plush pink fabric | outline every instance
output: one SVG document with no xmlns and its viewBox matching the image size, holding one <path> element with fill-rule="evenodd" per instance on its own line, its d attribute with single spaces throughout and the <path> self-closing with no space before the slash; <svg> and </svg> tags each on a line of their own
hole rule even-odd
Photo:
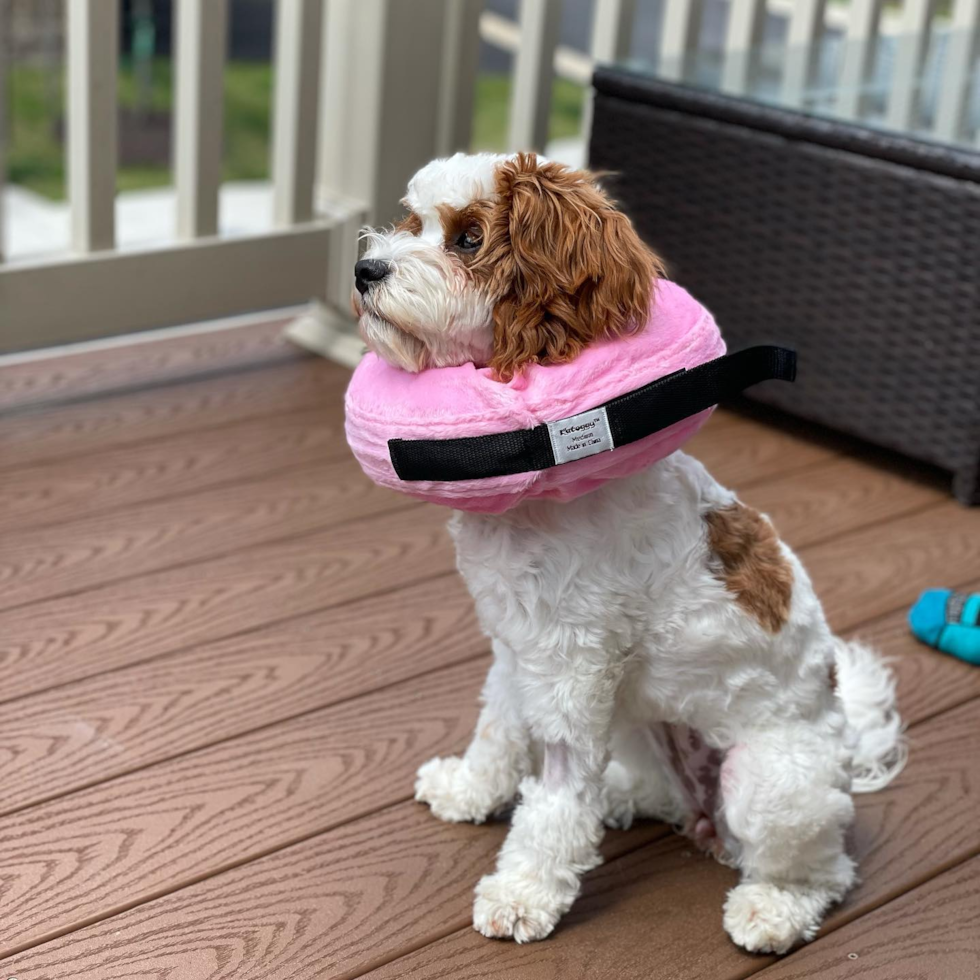
<svg viewBox="0 0 980 980">
<path fill-rule="evenodd" d="M 457 438 L 528 428 L 583 412 L 682 368 L 690 368 L 724 354 L 726 348 L 711 314 L 678 285 L 662 281 L 656 290 L 647 327 L 632 336 L 592 345 L 570 363 L 533 367 L 507 384 L 494 380 L 489 370 L 469 364 L 413 374 L 391 366 L 369 352 L 355 371 L 346 395 L 346 430 L 348 442 L 366 474 L 377 484 L 435 503 L 469 511 L 500 513 L 529 498 L 573 499 L 612 479 L 633 474 L 674 451 L 695 433 L 711 414 L 709 409 L 632 444 L 544 470 L 507 476 L 454 482 L 403 482 L 391 465 L 387 443 L 390 438 L 417 439 Z"/>
</svg>

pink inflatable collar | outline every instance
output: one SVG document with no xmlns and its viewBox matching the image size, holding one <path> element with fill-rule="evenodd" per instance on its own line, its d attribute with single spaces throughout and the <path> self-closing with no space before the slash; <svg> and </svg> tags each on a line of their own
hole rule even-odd
<svg viewBox="0 0 980 980">
<path fill-rule="evenodd" d="M 501 513 L 532 497 L 570 501 L 612 479 L 631 475 L 674 452 L 696 433 L 711 414 L 710 406 L 627 444 L 611 430 L 604 406 L 663 378 L 707 363 L 723 354 L 726 348 L 712 315 L 677 284 L 659 282 L 647 325 L 634 335 L 593 345 L 569 363 L 533 367 L 506 384 L 493 379 L 489 370 L 469 364 L 411 374 L 368 353 L 355 371 L 346 395 L 346 431 L 349 444 L 364 471 L 375 483 L 438 504 L 475 512 Z M 520 443 L 518 462 L 496 459 L 493 475 L 464 478 L 475 464 L 449 470 L 436 468 L 439 479 L 423 479 L 427 466 L 407 459 L 406 448 L 465 445 L 482 451 L 486 444 Z M 754 378 L 787 376 L 785 364 Z"/>
</svg>

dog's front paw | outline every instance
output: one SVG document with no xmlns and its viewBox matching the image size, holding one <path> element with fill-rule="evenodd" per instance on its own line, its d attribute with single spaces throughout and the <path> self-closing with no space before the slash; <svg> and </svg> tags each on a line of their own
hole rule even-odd
<svg viewBox="0 0 980 980">
<path fill-rule="evenodd" d="M 485 821 L 500 805 L 491 785 L 469 766 L 466 760 L 456 757 L 432 758 L 418 769 L 415 787 L 415 800 L 428 804 L 436 817 L 447 822 L 471 822 L 479 824 Z"/>
<path fill-rule="evenodd" d="M 512 938 L 520 943 L 544 939 L 553 931 L 562 914 L 568 909 L 574 896 L 567 898 L 557 889 L 550 889 L 537 878 L 499 871 L 481 879 L 476 888 L 473 922 L 475 930 L 490 938 Z"/>
<path fill-rule="evenodd" d="M 730 891 L 724 907 L 724 927 L 733 941 L 750 952 L 784 954 L 799 942 L 812 940 L 819 926 L 824 904 L 817 900 L 810 901 L 807 895 L 784 889 L 770 883 L 742 883 Z"/>
</svg>

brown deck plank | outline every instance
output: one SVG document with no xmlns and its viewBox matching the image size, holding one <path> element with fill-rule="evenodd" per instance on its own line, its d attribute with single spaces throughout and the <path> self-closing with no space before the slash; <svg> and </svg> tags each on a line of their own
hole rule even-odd
<svg viewBox="0 0 980 980">
<path fill-rule="evenodd" d="M 289 321 L 279 318 L 237 327 L 168 338 L 142 338 L 140 342 L 102 347 L 96 350 L 37 357 L 12 363 L 0 363 L 0 412 L 61 400 L 103 395 L 114 390 L 178 381 L 217 371 L 223 372 L 298 360 L 311 356 L 284 338 L 284 329 Z"/>
<path fill-rule="evenodd" d="M 305 715 L 0 819 L 5 855 L 4 925 L 0 953 L 169 891 L 410 797 L 415 768 L 432 755 L 463 748 L 477 716 L 476 694 L 487 668 L 487 658 L 458 665 Z"/>
<path fill-rule="evenodd" d="M 489 865 L 504 828 L 446 827 L 406 799 L 418 761 L 463 744 L 476 711 L 475 696 L 486 662 L 468 598 L 455 577 L 442 512 L 390 495 L 392 513 L 318 531 L 317 512 L 364 508 L 354 463 L 339 463 L 341 397 L 348 372 L 284 349 L 277 333 L 158 350 L 145 364 L 127 350 L 116 364 L 51 363 L 32 381 L 0 372 L 0 403 L 40 404 L 0 421 L 0 508 L 8 501 L 2 562 L 40 571 L 19 578 L 25 605 L 0 615 L 0 697 L 11 699 L 0 722 L 0 774 L 6 775 L 0 830 L 9 864 L 0 906 L 7 950 L 75 929 L 4 964 L 10 974 L 38 980 L 338 976 L 360 974 L 397 956 L 377 976 L 643 976 L 670 963 L 672 976 L 744 977 L 770 962 L 738 952 L 721 933 L 720 905 L 732 872 L 699 858 L 655 824 L 609 838 L 610 856 L 655 840 L 589 877 L 584 898 L 552 941 L 527 949 L 483 941 L 467 928 L 472 884 Z M 980 561 L 977 517 L 942 501 L 933 481 L 851 458 L 830 438 L 819 443 L 722 411 L 691 445 L 717 478 L 769 513 L 809 566 L 837 629 L 854 628 L 897 656 L 903 713 L 915 725 L 910 770 L 886 792 L 861 799 L 855 842 L 866 881 L 829 922 L 837 930 L 980 849 L 976 808 L 980 673 L 914 643 L 904 622 L 905 608 L 923 586 L 975 582 Z M 260 514 L 240 538 L 227 529 L 247 514 Z M 305 475 L 301 493 L 276 466 Z M 78 594 L 47 597 L 76 578 Z M 136 392 L 118 389 L 150 382 L 158 387 Z M 69 569 L 66 555 L 90 556 Z"/>
<path fill-rule="evenodd" d="M 73 458 L 5 471 L 0 481 L 0 533 L 78 519 L 132 505 L 263 477 L 288 469 L 350 456 L 344 437 L 340 405 L 240 422 Z"/>
<path fill-rule="evenodd" d="M 380 600 L 373 597 L 287 621 L 259 631 L 208 644 L 126 669 L 116 670 L 11 703 L 0 716 L 0 813 L 7 812 L 329 705 L 414 676 L 489 653 L 489 642 L 478 630 L 472 599 L 453 573 L 392 592 Z"/>
<path fill-rule="evenodd" d="M 243 482 L 120 509 L 64 524 L 5 533 L 0 558 L 0 610 L 86 590 L 186 563 L 201 561 L 284 538 L 306 534 L 359 518 L 405 507 L 408 502 L 404 497 L 375 485 L 363 475 L 355 460 L 347 457 L 249 482 Z"/>
<path fill-rule="evenodd" d="M 958 585 L 975 579 L 980 568 L 980 509 L 967 509 L 951 500 L 930 509 L 856 531 L 836 539 L 804 549 L 803 559 L 833 627 L 842 630 L 895 609 L 908 607 L 924 588 Z"/>
<path fill-rule="evenodd" d="M 381 600 L 371 598 L 291 620 L 241 636 L 204 645 L 10 702 L 0 719 L 0 782 L 4 787 L 1 814 L 254 729 L 423 672 L 488 652 L 489 644 L 477 626 L 471 598 L 457 575 L 451 574 L 389 593 Z M 894 659 L 903 719 L 910 725 L 980 694 L 980 671 L 919 644 L 910 634 L 902 611 L 861 630 L 863 637 Z"/>
<path fill-rule="evenodd" d="M 249 481 L 242 479 L 193 493 L 111 508 L 100 506 L 96 513 L 49 527 L 28 526 L 6 531 L 0 562 L 0 609 L 100 586 L 124 576 L 132 577 L 184 562 L 202 560 L 228 551 L 303 532 L 399 504 L 404 498 L 378 488 L 362 475 L 354 460 L 345 452 L 342 458 Z M 153 491 L 156 474 L 175 470 L 180 474 L 203 453 L 182 440 L 152 458 L 157 465 L 144 465 L 148 455 L 159 443 L 130 448 L 144 460 L 142 481 L 125 479 L 133 464 L 127 463 L 122 475 L 110 464 L 100 470 L 101 455 L 90 458 L 80 469 L 79 482 L 104 481 L 122 489 L 123 500 Z M 33 494 L 34 499 L 51 500 L 62 486 L 73 487 L 71 461 L 64 461 Z M 923 496 L 915 485 L 894 479 L 889 482 L 889 497 L 895 508 L 922 506 Z M 807 508 L 786 509 L 786 535 L 791 542 L 813 525 Z M 837 511 L 857 522 L 866 502 L 859 495 L 851 508 L 846 495 L 836 494 Z M 340 419 L 324 423 L 322 435 L 337 442 Z M 193 434 L 207 446 L 214 432 Z M 0 493 L 20 493 L 17 481 Z M 317 420 L 305 415 L 304 420 L 317 432 Z M 784 508 L 775 501 L 777 519 Z M 254 470 L 259 460 L 253 457 L 249 464 Z M 23 517 L 12 512 L 10 522 Z M 274 432 L 287 436 L 274 424 Z"/>
<path fill-rule="evenodd" d="M 142 670 L 134 667 L 118 675 L 99 673 L 87 683 L 51 691 L 8 708 L 0 725 L 0 746 L 4 746 L 10 764 L 0 768 L 7 789 L 4 811 L 56 794 L 59 779 L 66 779 L 62 791 L 132 769 L 140 761 L 156 761 L 174 753 L 182 735 L 189 737 L 191 748 L 207 743 L 207 739 L 194 740 L 193 719 L 177 712 L 177 722 L 157 714 L 155 706 L 166 702 L 173 692 L 182 692 L 176 703 L 182 711 L 192 679 L 210 690 L 223 670 L 239 671 L 244 662 L 232 656 L 227 666 L 211 667 L 212 656 L 241 644 L 257 659 L 256 669 L 267 667 L 267 653 L 257 637 L 247 642 L 237 638 L 230 642 L 188 651 L 176 657 L 153 661 Z M 980 677 L 949 657 L 936 660 L 910 638 L 904 625 L 904 613 L 898 613 L 899 629 L 892 626 L 887 636 L 886 652 L 908 654 L 912 665 L 930 665 L 932 684 L 905 683 L 905 663 L 901 672 L 904 717 L 916 720 L 904 698 L 932 694 L 936 711 L 959 702 L 980 689 Z M 243 717 L 254 717 L 254 726 L 289 716 L 289 699 L 284 708 L 272 697 L 261 712 L 249 700 L 249 687 L 236 685 L 229 676 L 229 687 L 245 696 L 248 710 L 241 712 L 235 698 L 207 707 L 206 731 L 231 733 L 249 730 L 241 727 Z M 454 579 L 440 586 L 448 591 L 448 604 L 455 609 L 465 600 L 460 583 Z M 114 754 L 96 753 L 85 756 L 85 747 L 98 745 L 107 736 L 118 749 Z M 470 650 L 483 643 L 471 621 L 463 646 Z M 53 647 L 60 671 L 69 671 L 77 665 Z M 97 646 L 86 653 L 102 666 L 113 664 Z M 199 675 L 192 669 L 197 656 L 209 663 L 209 670 Z M 288 635 L 295 627 L 285 622 L 269 632 Z M 326 621 L 356 622 L 333 610 Z M 319 703 L 327 703 L 331 696 L 324 690 Z M 165 732 L 169 735 L 163 742 L 152 743 Z M 142 635 L 143 654 L 150 636 Z M 902 489 L 901 483 L 893 488 L 896 498 Z M 96 606 L 106 604 L 97 592 Z M 121 738 L 122 718 L 125 722 L 125 738 Z M 311 483 L 318 488 L 321 482 L 318 476 Z M 170 519 L 170 503 L 163 509 Z M 304 693 L 313 697 L 314 687 Z"/>
<path fill-rule="evenodd" d="M 737 490 L 775 476 L 831 460 L 835 455 L 830 449 L 814 443 L 806 442 L 750 419 L 729 413 L 720 412 L 683 448 L 703 463 L 717 480 Z"/>
<path fill-rule="evenodd" d="M 976 927 L 980 912 L 980 861 L 978 857 L 957 866 L 879 909 L 812 943 L 784 962 L 775 964 L 757 975 L 760 980 L 799 980 L 816 977 L 826 980 L 891 980 L 909 977 L 918 980 L 976 980 L 980 974 L 980 930 Z"/>
<path fill-rule="evenodd" d="M 860 626 L 847 634 L 870 644 L 890 659 L 894 659 L 893 667 L 898 681 L 898 704 L 903 719 L 911 724 L 947 710 L 973 698 L 980 697 L 980 670 L 954 657 L 936 651 L 917 640 L 912 634 L 908 625 L 907 610 L 903 608 Z M 966 592 L 980 591 L 980 578 L 963 585 Z"/>
<path fill-rule="evenodd" d="M 364 820 L 134 910 L 4 963 L 6 970 L 44 970 L 45 980 L 67 980 L 104 966 L 107 949 L 116 963 L 133 965 L 143 956 L 166 980 L 213 980 L 227 976 L 356 976 L 370 963 L 383 963 L 409 947 L 430 943 L 369 975 L 375 980 L 390 977 L 649 977 L 654 964 L 669 964 L 673 980 L 709 976 L 722 980 L 748 975 L 772 961 L 736 950 L 721 929 L 721 905 L 735 873 L 692 852 L 687 842 L 673 835 L 613 861 L 586 879 L 584 895 L 551 940 L 523 947 L 485 940 L 468 927 L 473 881 L 490 866 L 503 828 L 460 828 L 438 824 L 423 809 L 398 808 Z M 884 792 L 860 798 L 855 848 L 866 880 L 829 922 L 833 929 L 980 850 L 980 831 L 974 818 L 980 779 L 980 700 L 923 723 L 914 730 L 915 752 L 901 780 Z M 400 860 L 388 858 L 390 836 L 398 840 L 398 853 L 426 863 L 413 873 Z M 424 726 L 432 711 L 417 704 L 397 724 Z M 435 861 L 453 869 L 433 884 L 430 872 Z M 395 816 L 398 830 L 373 830 L 389 816 Z M 436 887 L 438 897 L 423 903 L 417 890 Z M 419 692 L 419 700 L 442 702 L 440 693 Z M 331 967 L 328 973 L 311 967 L 319 956 Z M 142 824 L 140 814 L 124 819 L 130 829 Z M 82 829 L 87 834 L 88 818 L 82 808 Z M 377 727 L 371 745 L 385 736 Z M 148 860 L 151 881 L 158 865 Z M 293 931 L 302 922 L 302 942 Z M 347 735 L 333 743 L 347 745 Z"/>
<path fill-rule="evenodd" d="M 349 371 L 320 359 L 305 359 L 299 362 L 193 381 L 14 414 L 0 420 L 0 470 L 66 457 L 79 457 L 121 445 L 172 436 L 186 432 L 289 412 L 318 408 L 333 408 L 340 406 Z"/>
<path fill-rule="evenodd" d="M 608 864 L 587 878 L 583 894 L 551 940 L 526 946 L 488 941 L 466 927 L 370 974 L 370 980 L 394 978 L 536 978 L 644 980 L 651 976 L 668 976 L 673 980 L 734 980 L 752 975 L 775 959 L 748 954 L 734 946 L 721 928 L 721 910 L 727 890 L 738 880 L 735 872 L 695 853 L 685 840 L 672 836 Z M 923 723 L 914 732 L 914 747 L 908 767 L 896 783 L 880 793 L 859 797 L 854 851 L 859 859 L 863 881 L 828 921 L 827 929 L 835 929 L 980 851 L 980 829 L 974 816 L 980 790 L 980 701 L 976 701 Z M 462 904 L 458 915 L 465 920 L 469 909 Z"/>
<path fill-rule="evenodd" d="M 51 980 L 106 980 L 110 978 L 169 980 L 214 980 L 237 977 L 286 978 L 334 978 L 359 974 L 445 928 L 446 918 L 471 891 L 476 878 L 491 866 L 507 827 L 499 822 L 482 826 L 440 824 L 420 805 L 405 802 L 175 893 L 7 961 L 4 969 Z M 602 851 L 609 860 L 667 833 L 652 823 L 606 837 Z"/>
<path fill-rule="evenodd" d="M 445 528 L 445 514 L 432 509 L 410 505 L 404 510 L 202 562 L 186 565 L 71 596 L 9 610 L 0 617 L 0 693 L 7 700 L 246 631 L 274 622 L 398 587 L 451 570 L 455 560 Z"/>
<path fill-rule="evenodd" d="M 746 503 L 770 515 L 780 535 L 796 550 L 873 523 L 878 523 L 945 501 L 949 495 L 938 487 L 842 456 L 817 466 L 775 477 L 749 487 L 740 495 Z"/>
</svg>

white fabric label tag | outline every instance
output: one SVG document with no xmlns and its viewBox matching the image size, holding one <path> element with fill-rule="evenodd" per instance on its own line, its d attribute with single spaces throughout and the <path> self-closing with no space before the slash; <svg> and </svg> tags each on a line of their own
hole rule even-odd
<svg viewBox="0 0 980 980">
<path fill-rule="evenodd" d="M 548 424 L 550 439 L 556 463 L 560 464 L 590 456 L 601 452 L 613 450 L 614 446 L 605 407 L 600 407 Z"/>
</svg>

